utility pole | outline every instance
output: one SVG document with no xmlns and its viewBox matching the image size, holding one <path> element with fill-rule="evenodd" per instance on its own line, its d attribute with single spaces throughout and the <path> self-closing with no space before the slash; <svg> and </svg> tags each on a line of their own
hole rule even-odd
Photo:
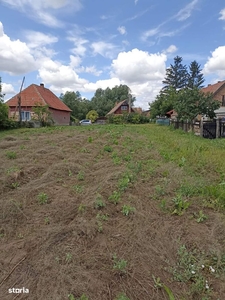
<svg viewBox="0 0 225 300">
<path fill-rule="evenodd" d="M 131 94 L 129 92 L 128 96 L 129 104 L 128 103 L 129 107 L 129 115 L 131 112 Z"/>
<path fill-rule="evenodd" d="M 21 127 L 22 122 L 22 118 L 21 105 L 21 93 L 25 78 L 24 76 L 23 79 L 21 86 L 20 91 L 17 98 L 18 98 L 18 102 L 19 114 L 19 124 Z"/>
</svg>

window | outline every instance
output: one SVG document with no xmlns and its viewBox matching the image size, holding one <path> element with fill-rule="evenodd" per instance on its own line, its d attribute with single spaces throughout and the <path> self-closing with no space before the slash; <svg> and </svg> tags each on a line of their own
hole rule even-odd
<svg viewBox="0 0 225 300">
<path fill-rule="evenodd" d="M 31 119 L 31 115 L 29 111 L 22 111 L 21 113 L 22 121 L 29 121 Z"/>
<path fill-rule="evenodd" d="M 127 105 L 122 105 L 121 107 L 121 111 L 122 110 L 124 111 L 128 109 Z"/>
</svg>

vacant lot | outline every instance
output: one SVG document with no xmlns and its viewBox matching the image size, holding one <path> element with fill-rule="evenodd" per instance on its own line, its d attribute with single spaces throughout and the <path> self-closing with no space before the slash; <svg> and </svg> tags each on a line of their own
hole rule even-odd
<svg viewBox="0 0 225 300">
<path fill-rule="evenodd" d="M 24 129 L 0 133 L 0 299 L 64 300 L 116 300 L 175 299 L 224 300 L 225 291 L 225 140 L 204 140 L 195 136 L 155 125 L 124 125 L 109 126 L 61 127 L 37 129 Z M 9 293 L 9 288 L 24 288 L 23 294 Z M 29 288 L 29 294 L 24 290 Z"/>
</svg>

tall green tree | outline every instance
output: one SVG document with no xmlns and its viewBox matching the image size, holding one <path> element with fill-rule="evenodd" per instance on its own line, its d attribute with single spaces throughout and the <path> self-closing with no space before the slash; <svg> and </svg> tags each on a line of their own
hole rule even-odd
<svg viewBox="0 0 225 300">
<path fill-rule="evenodd" d="M 60 98 L 72 111 L 71 115 L 75 118 L 80 120 L 85 118 L 87 113 L 91 110 L 91 105 L 89 100 L 85 99 L 82 98 L 80 93 L 78 91 L 76 92 L 72 92 L 68 91 L 64 94 L 62 94 L 61 93 Z"/>
<path fill-rule="evenodd" d="M 183 65 L 182 62 L 182 57 L 178 56 L 177 55 L 174 59 L 174 63 L 170 65 L 170 67 L 166 69 L 166 76 L 164 80 L 163 79 L 163 84 L 165 85 L 163 89 L 165 91 L 172 88 L 176 90 L 179 89 L 183 88 L 187 85 L 188 79 L 188 73 L 186 65 Z"/>
<path fill-rule="evenodd" d="M 211 117 L 209 118 L 213 118 L 215 115 L 214 111 L 218 108 L 220 107 L 219 101 L 215 101 L 212 94 L 206 94 L 201 91 L 198 87 L 194 87 L 193 89 L 189 89 L 188 87 L 183 89 L 178 92 L 176 100 L 174 104 L 174 108 L 178 115 L 178 119 L 182 120 L 186 120 L 193 121 L 196 116 L 197 118 L 197 115 L 205 115 Z"/>
<path fill-rule="evenodd" d="M 172 88 L 168 88 L 167 93 L 165 93 L 162 91 L 157 95 L 155 101 L 151 103 L 149 103 L 150 107 L 150 114 L 153 119 L 157 117 L 158 116 L 165 116 L 166 113 L 174 108 L 174 104 L 176 100 L 177 94 L 176 90 Z"/>
<path fill-rule="evenodd" d="M 0 79 L 0 102 L 4 102 L 3 97 L 4 99 L 4 95 L 2 93 L 2 85 L 1 76 Z"/>
<path fill-rule="evenodd" d="M 126 85 L 118 85 L 120 86 L 116 86 L 111 89 L 109 87 L 104 90 L 100 88 L 96 90 L 96 91 L 92 99 L 91 98 L 91 103 L 92 109 L 96 110 L 99 116 L 105 116 L 115 105 L 115 103 L 129 98 L 130 96 L 131 104 L 132 106 L 133 104 L 136 99 L 131 95 L 131 91 L 129 87 Z"/>
<path fill-rule="evenodd" d="M 1 76 L 0 79 L 0 128 L 4 128 L 3 129 L 8 127 L 8 107 L 4 102 L 4 95 L 2 93 L 2 87 Z"/>
<path fill-rule="evenodd" d="M 193 61 L 189 66 L 189 70 L 188 81 L 187 86 L 192 89 L 196 87 L 197 88 L 201 89 L 203 86 L 204 80 L 205 82 L 204 76 L 202 72 L 200 64 L 199 64 L 195 61 Z"/>
</svg>

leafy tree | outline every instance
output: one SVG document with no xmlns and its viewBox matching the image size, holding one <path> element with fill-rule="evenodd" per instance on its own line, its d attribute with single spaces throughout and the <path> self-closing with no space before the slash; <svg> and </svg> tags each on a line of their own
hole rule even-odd
<svg viewBox="0 0 225 300">
<path fill-rule="evenodd" d="M 72 92 L 68 91 L 64 94 L 62 94 L 61 93 L 60 98 L 72 111 L 71 115 L 75 118 L 80 120 L 85 118 L 87 113 L 91 110 L 91 105 L 89 100 L 85 99 L 82 98 L 80 93 L 78 91 L 76 92 Z"/>
<path fill-rule="evenodd" d="M 100 88 L 96 90 L 96 91 L 93 98 L 91 99 L 91 103 L 92 109 L 96 110 L 100 117 L 101 116 L 105 116 L 115 105 L 115 103 L 129 98 L 130 96 L 131 104 L 132 106 L 135 99 L 136 101 L 135 97 L 132 97 L 130 88 L 126 85 L 121 85 L 119 86 L 115 86 L 114 88 L 110 89 L 109 87 L 104 90 Z"/>
<path fill-rule="evenodd" d="M 98 117 L 98 113 L 94 110 L 92 110 L 88 112 L 86 116 L 86 119 L 88 119 L 92 121 L 92 122 L 96 122 L 95 121 Z"/>
<path fill-rule="evenodd" d="M 46 126 L 52 124 L 53 124 L 53 120 L 51 116 L 51 113 L 49 109 L 48 105 L 43 105 L 39 103 L 35 103 L 35 107 L 33 107 L 33 112 L 34 112 L 36 116 L 35 116 L 37 120 L 41 123 L 41 126 Z"/>
<path fill-rule="evenodd" d="M 171 88 L 175 89 L 175 90 L 183 88 L 187 85 L 188 77 L 187 67 L 186 66 L 182 64 L 182 57 L 178 56 L 177 55 L 174 59 L 174 64 L 171 64 L 169 68 L 166 69 L 166 76 L 164 80 L 163 79 L 163 84 L 165 85 L 163 89 L 166 91 Z"/>
<path fill-rule="evenodd" d="M 149 102 L 150 108 L 150 114 L 153 119 L 157 117 L 158 116 L 164 116 L 166 113 L 174 108 L 174 104 L 176 99 L 177 93 L 173 88 L 168 88 L 167 93 L 165 93 L 162 91 L 156 96 L 156 100 L 154 102 L 150 103 Z"/>
<path fill-rule="evenodd" d="M 204 93 L 196 87 L 192 88 L 194 89 L 185 88 L 179 91 L 177 95 L 177 98 L 174 104 L 174 108 L 178 115 L 178 119 L 183 120 L 188 120 L 192 121 L 198 115 L 206 115 L 212 118 L 215 116 L 214 110 L 216 110 L 220 105 L 218 101 L 213 100 L 213 95 L 211 94 L 206 94 Z"/>
<path fill-rule="evenodd" d="M 203 86 L 204 80 L 205 82 L 204 75 L 202 73 L 201 67 L 196 61 L 192 61 L 189 67 L 189 71 L 188 82 L 187 86 L 192 89 L 195 87 L 200 88 L 200 90 Z"/>
</svg>

